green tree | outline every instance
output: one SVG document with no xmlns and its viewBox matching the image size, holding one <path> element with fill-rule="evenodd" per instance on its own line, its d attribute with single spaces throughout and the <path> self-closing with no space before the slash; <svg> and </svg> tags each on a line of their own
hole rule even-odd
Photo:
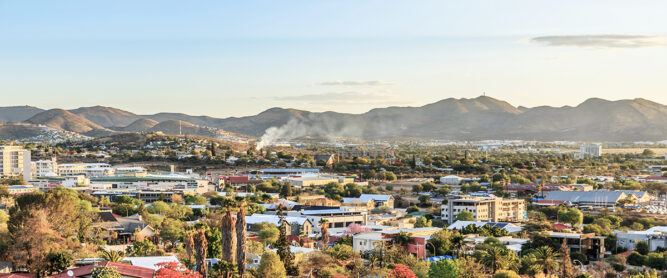
<svg viewBox="0 0 667 278">
<path fill-rule="evenodd" d="M 465 210 L 464 210 L 460 212 L 459 212 L 455 218 L 455 221 L 475 221 L 475 218 L 473 213 L 469 211 Z"/>
<path fill-rule="evenodd" d="M 72 256 L 66 253 L 58 251 L 59 252 L 52 252 L 47 254 L 46 258 L 47 264 L 46 269 L 46 273 L 50 274 L 54 274 L 59 273 L 68 268 L 71 264 L 73 259 Z"/>
<path fill-rule="evenodd" d="M 558 215 L 559 221 L 565 223 L 569 224 L 574 228 L 576 228 L 580 226 L 583 222 L 583 214 L 579 209 L 575 208 L 568 208 L 570 209 L 558 211 Z"/>
<path fill-rule="evenodd" d="M 649 252 L 649 244 L 645 241 L 637 241 L 635 244 L 635 250 L 641 254 L 643 255 L 647 255 Z"/>
<path fill-rule="evenodd" d="M 548 276 L 557 272 L 559 266 L 558 261 L 558 255 L 554 252 L 552 248 L 548 246 L 542 246 L 537 248 L 533 254 L 531 254 L 535 256 L 535 264 L 532 266 L 535 270 L 543 273 Z"/>
<path fill-rule="evenodd" d="M 509 270 L 504 270 L 496 273 L 491 277 L 494 278 L 520 278 L 520 275 L 519 275 L 513 271 Z"/>
<path fill-rule="evenodd" d="M 256 277 L 270 277 L 281 278 L 286 277 L 286 271 L 284 266 L 279 257 L 276 253 L 270 251 L 266 251 L 263 255 L 259 265 L 256 271 Z"/>
<path fill-rule="evenodd" d="M 122 277 L 115 267 L 111 266 L 97 266 L 92 270 L 91 275 L 92 278 L 120 278 Z"/>
<path fill-rule="evenodd" d="M 428 278 L 456 278 L 460 277 L 461 273 L 461 268 L 457 260 L 442 260 L 437 262 L 431 263 L 429 267 Z"/>
<path fill-rule="evenodd" d="M 414 225 L 415 228 L 430 227 L 432 226 L 432 221 L 427 219 L 427 218 L 423 216 L 418 218 L 417 219 Z"/>
<path fill-rule="evenodd" d="M 490 270 L 493 275 L 499 270 L 505 269 L 509 264 L 506 252 L 503 248 L 496 246 L 492 246 L 485 250 L 481 250 L 480 262 L 484 265 Z"/>
<path fill-rule="evenodd" d="M 120 251 L 101 249 L 100 252 L 100 256 L 104 261 L 113 262 L 119 262 L 125 257 L 125 253 L 121 251 Z"/>
<path fill-rule="evenodd" d="M 287 230 L 289 225 L 281 215 L 281 225 L 279 229 L 279 236 L 277 241 L 275 242 L 274 247 L 277 248 L 277 253 L 284 265 L 286 273 L 291 276 L 295 276 L 299 275 L 299 271 L 298 267 L 294 263 L 294 255 L 291 251 L 289 241 L 287 237 Z"/>
</svg>

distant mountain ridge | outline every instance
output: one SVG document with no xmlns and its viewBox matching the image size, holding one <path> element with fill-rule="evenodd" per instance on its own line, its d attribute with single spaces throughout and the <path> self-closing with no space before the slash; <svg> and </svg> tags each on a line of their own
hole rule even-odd
<svg viewBox="0 0 667 278">
<path fill-rule="evenodd" d="M 46 111 L 33 107 L 0 107 L 0 119 L 40 124 L 93 136 L 107 134 L 114 130 L 124 132 L 148 132 L 160 129 L 173 134 L 179 120 L 181 127 L 202 136 L 210 136 L 221 130 L 260 138 L 271 127 L 272 136 L 279 138 L 296 138 L 310 136 L 323 137 L 354 137 L 370 139 L 383 138 L 415 138 L 455 140 L 514 139 L 537 140 L 624 141 L 651 140 L 667 140 L 667 106 L 644 99 L 610 101 L 593 97 L 576 106 L 551 107 L 543 106 L 530 108 L 514 106 L 504 101 L 485 96 L 475 98 L 461 99 L 450 98 L 418 107 L 397 107 L 377 108 L 361 114 L 329 112 L 312 112 L 294 109 L 272 108 L 253 116 L 222 118 L 195 116 L 179 113 L 161 113 L 150 115 L 139 115 L 115 108 L 99 106 L 80 108 L 68 111 L 56 109 Z"/>
</svg>

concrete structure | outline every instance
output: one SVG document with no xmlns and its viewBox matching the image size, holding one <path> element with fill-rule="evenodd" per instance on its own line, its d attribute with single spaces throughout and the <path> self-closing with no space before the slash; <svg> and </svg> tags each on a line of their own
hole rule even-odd
<svg viewBox="0 0 667 278">
<path fill-rule="evenodd" d="M 637 242 L 642 241 L 647 242 L 649 246 L 649 251 L 655 251 L 659 247 L 664 249 L 667 245 L 667 234 L 657 229 L 651 230 L 650 229 L 645 231 L 638 231 L 618 232 L 616 233 L 617 239 L 617 247 L 622 247 L 628 250 L 634 250 Z"/>
<path fill-rule="evenodd" d="M 313 224 L 308 218 L 304 217 L 297 217 L 287 216 L 283 219 L 291 227 L 288 231 L 288 235 L 301 235 L 299 234 L 309 235 L 313 233 Z M 253 230 L 253 226 L 260 223 L 264 223 L 264 222 L 273 224 L 279 227 L 282 223 L 280 221 L 280 216 L 276 215 L 259 214 L 255 214 L 245 218 L 248 230 Z"/>
<path fill-rule="evenodd" d="M 31 155 L 30 151 L 25 149 L 20 146 L 0 146 L 0 177 L 16 177 L 18 176 L 22 177 L 24 181 L 29 181 L 32 177 L 31 168 Z"/>
<path fill-rule="evenodd" d="M 440 179 L 440 183 L 450 185 L 459 185 L 461 182 L 462 178 L 454 175 L 447 175 L 449 176 L 441 177 Z"/>
<path fill-rule="evenodd" d="M 580 146 L 580 150 L 576 157 L 579 158 L 584 158 L 597 157 L 601 156 L 602 152 L 602 146 L 599 144 L 593 144 L 589 145 L 584 145 Z"/>
<path fill-rule="evenodd" d="M 570 254 L 576 252 L 580 252 L 587 256 L 591 260 L 603 259 L 605 250 L 604 243 L 605 237 L 597 236 L 594 233 L 586 234 L 554 232 L 549 232 L 549 237 L 559 245 L 565 240 L 567 245 L 570 249 Z"/>
<path fill-rule="evenodd" d="M 472 213 L 475 221 L 506 222 L 518 222 L 526 219 L 526 205 L 524 200 L 518 199 L 505 199 L 492 196 L 486 197 L 477 197 L 465 196 L 463 197 L 456 197 L 448 200 L 447 204 L 442 205 L 442 219 L 449 223 L 453 223 L 457 215 L 462 211 L 468 211 Z"/>
<path fill-rule="evenodd" d="M 380 207 L 385 206 L 394 209 L 394 199 L 392 195 L 382 194 L 362 194 L 357 198 L 343 198 L 343 204 L 349 204 L 352 206 L 367 206 L 372 203 L 373 207 Z"/>
<path fill-rule="evenodd" d="M 57 163 L 55 157 L 49 160 L 40 160 L 31 162 L 31 171 L 33 176 L 38 177 L 52 177 L 57 176 L 58 168 Z"/>
<path fill-rule="evenodd" d="M 595 190 L 593 191 L 554 191 L 548 192 L 544 198 L 545 201 L 558 202 L 579 206 L 604 207 L 612 207 L 616 206 L 618 202 L 629 197 L 636 199 L 636 201 L 644 203 L 650 202 L 650 195 L 645 192 L 639 191 L 624 191 L 620 190 L 616 191 L 609 191 Z"/>
<path fill-rule="evenodd" d="M 109 164 L 105 163 L 69 163 L 67 164 L 59 164 L 58 167 L 58 172 L 57 172 L 59 176 L 75 176 L 84 175 L 88 177 L 94 177 L 109 176 L 114 174 L 114 171 Z"/>
<path fill-rule="evenodd" d="M 313 223 L 315 223 L 315 230 L 319 232 L 319 223 L 322 218 L 328 221 L 330 231 L 338 231 L 343 232 L 350 224 L 354 223 L 362 225 L 366 225 L 367 223 L 368 211 L 362 210 L 353 210 L 350 208 L 322 207 L 324 208 L 309 208 L 299 208 L 299 210 L 291 211 L 286 212 L 288 216 L 306 217 Z"/>
</svg>

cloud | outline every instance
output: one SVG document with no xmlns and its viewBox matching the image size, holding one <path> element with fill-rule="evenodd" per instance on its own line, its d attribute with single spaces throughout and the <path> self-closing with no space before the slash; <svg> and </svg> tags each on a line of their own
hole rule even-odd
<svg viewBox="0 0 667 278">
<path fill-rule="evenodd" d="M 372 87 L 389 86 L 393 86 L 397 84 L 393 82 L 388 82 L 379 80 L 363 81 L 343 81 L 337 80 L 339 81 L 327 82 L 323 82 L 318 85 L 327 86 L 359 86 Z"/>
<path fill-rule="evenodd" d="M 365 105 L 372 104 L 377 105 L 382 104 L 386 105 L 399 104 L 405 104 L 408 102 L 400 96 L 387 92 L 370 92 L 348 91 L 343 92 L 332 92 L 317 94 L 310 94 L 278 97 L 274 97 L 274 100 L 294 102 L 308 104 L 318 104 L 341 105 Z"/>
<path fill-rule="evenodd" d="M 560 36 L 545 36 L 533 38 L 529 41 L 549 46 L 567 46 L 574 47 L 597 48 L 635 48 L 658 47 L 662 47 L 667 46 L 667 36 L 653 35 L 636 35 L 614 34 L 609 34 L 605 35 L 582 35 Z"/>
</svg>

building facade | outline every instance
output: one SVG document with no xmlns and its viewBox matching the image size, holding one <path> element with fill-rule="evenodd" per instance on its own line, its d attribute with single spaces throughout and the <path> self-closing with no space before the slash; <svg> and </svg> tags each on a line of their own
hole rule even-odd
<svg viewBox="0 0 667 278">
<path fill-rule="evenodd" d="M 499 222 L 518 222 L 525 219 L 526 209 L 525 201 L 520 199 L 506 199 L 494 197 L 475 197 L 468 196 L 464 197 L 459 197 L 448 200 L 447 204 L 442 205 L 442 218 L 452 224 L 459 213 L 463 211 L 470 211 L 474 216 L 474 221 Z"/>
<path fill-rule="evenodd" d="M 0 146 L 0 177 L 15 177 L 19 176 L 23 178 L 24 181 L 28 181 L 32 178 L 31 167 L 31 155 L 30 151 L 23 148 L 19 146 Z"/>
</svg>

